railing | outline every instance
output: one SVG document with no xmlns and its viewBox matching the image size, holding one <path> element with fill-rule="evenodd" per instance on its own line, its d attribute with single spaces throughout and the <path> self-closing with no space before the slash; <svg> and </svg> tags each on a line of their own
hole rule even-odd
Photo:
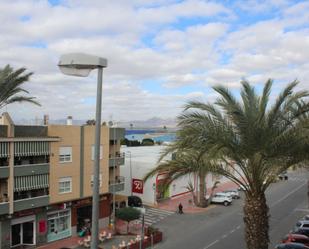
<svg viewBox="0 0 309 249">
<path fill-rule="evenodd" d="M 38 207 L 41 207 L 49 205 L 49 195 L 42 195 L 44 196 L 40 196 L 31 198 L 16 200 L 14 202 L 14 212 L 24 210 L 30 209 Z"/>
<path fill-rule="evenodd" d="M 110 180 L 109 183 L 109 192 L 113 193 L 116 192 L 123 191 L 125 186 L 125 177 L 121 176 L 116 176 L 116 179 L 114 180 Z"/>
<path fill-rule="evenodd" d="M 110 140 L 116 140 L 123 139 L 125 136 L 125 129 L 123 128 L 110 128 L 109 137 L 110 135 Z"/>
<path fill-rule="evenodd" d="M 9 176 L 9 167 L 7 166 L 1 166 L 0 169 L 0 178 L 8 178 Z"/>
<path fill-rule="evenodd" d="M 0 202 L 0 215 L 7 214 L 9 213 L 9 202 Z"/>
<path fill-rule="evenodd" d="M 115 154 L 109 154 L 109 167 L 119 166 L 120 165 L 124 165 L 125 161 L 125 153 L 122 153 L 118 152 L 114 155 Z"/>
<path fill-rule="evenodd" d="M 19 165 L 15 165 L 14 168 L 14 175 L 17 176 L 22 176 L 42 174 L 48 174 L 49 172 L 49 163 L 41 163 L 37 164 L 33 164 Z"/>
</svg>

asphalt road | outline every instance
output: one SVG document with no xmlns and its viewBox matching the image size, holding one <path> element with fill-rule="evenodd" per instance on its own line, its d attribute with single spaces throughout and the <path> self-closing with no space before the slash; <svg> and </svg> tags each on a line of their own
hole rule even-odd
<svg viewBox="0 0 309 249">
<path fill-rule="evenodd" d="M 231 206 L 227 207 L 217 205 L 203 213 L 197 214 L 187 214 L 181 215 L 177 214 L 171 215 L 166 218 L 157 225 L 164 233 L 164 241 L 155 247 L 157 249 L 223 249 L 227 248 L 232 249 L 238 249 L 245 248 L 244 235 L 243 215 L 242 211 L 243 201 L 241 200 L 235 200 Z M 270 249 L 274 247 L 286 233 L 292 229 L 298 219 L 309 213 L 307 197 L 307 181 L 309 174 L 305 172 L 289 173 L 289 180 L 275 183 L 269 188 L 266 194 L 270 211 Z"/>
</svg>

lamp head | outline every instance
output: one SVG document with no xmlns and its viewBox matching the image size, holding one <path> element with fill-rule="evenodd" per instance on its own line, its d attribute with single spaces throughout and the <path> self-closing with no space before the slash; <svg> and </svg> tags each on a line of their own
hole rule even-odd
<svg viewBox="0 0 309 249">
<path fill-rule="evenodd" d="M 91 71 L 92 70 L 101 67 L 107 67 L 107 59 L 100 57 L 92 55 L 90 55 L 82 53 L 71 53 L 67 54 L 61 55 L 58 65 L 59 68 L 63 74 L 77 76 L 83 77 L 87 77 Z"/>
</svg>

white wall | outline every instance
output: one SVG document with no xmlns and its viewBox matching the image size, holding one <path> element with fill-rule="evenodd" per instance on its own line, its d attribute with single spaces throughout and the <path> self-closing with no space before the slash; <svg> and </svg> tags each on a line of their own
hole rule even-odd
<svg viewBox="0 0 309 249">
<path fill-rule="evenodd" d="M 125 161 L 125 165 L 120 166 L 120 175 L 125 176 L 125 190 L 118 193 L 127 196 L 131 195 L 130 174 L 130 158 L 131 156 L 132 178 L 143 179 L 146 174 L 158 164 L 158 160 L 161 154 L 165 147 L 164 145 L 159 146 L 155 145 L 155 146 L 124 147 L 121 147 L 121 152 L 124 152 L 126 155 Z M 169 188 L 169 197 L 173 197 L 188 191 L 187 190 L 186 187 L 190 181 L 196 189 L 198 186 L 198 178 L 191 175 L 188 175 L 177 180 L 172 183 Z M 154 176 L 144 183 L 144 190 L 143 194 L 134 193 L 132 194 L 141 197 L 144 203 L 149 204 L 155 204 L 155 192 L 154 185 L 156 184 L 156 180 L 157 176 Z M 206 177 L 207 188 L 211 188 L 216 180 L 210 173 Z M 225 177 L 217 177 L 221 184 L 231 181 Z M 171 155 L 166 157 L 167 160 L 171 159 Z"/>
<path fill-rule="evenodd" d="M 162 151 L 166 147 L 163 145 L 159 146 L 150 146 L 128 147 L 121 147 L 121 152 L 126 153 L 125 164 L 126 165 L 120 166 L 120 175 L 125 176 L 125 190 L 118 193 L 120 194 L 129 196 L 131 195 L 130 174 L 130 158 L 131 156 L 132 178 L 141 179 L 152 169 L 158 164 L 158 160 Z M 132 194 L 141 197 L 144 203 L 149 204 L 155 204 L 155 192 L 154 185 L 156 184 L 156 180 L 157 176 L 154 176 L 144 183 L 144 190 L 143 194 L 134 193 Z M 182 178 L 177 180 L 172 183 L 169 189 L 170 197 L 180 194 L 187 191 L 186 188 L 190 179 L 194 183 L 194 178 L 190 176 L 186 176 Z M 167 159 L 171 159 L 171 156 L 167 156 L 166 160 Z"/>
</svg>

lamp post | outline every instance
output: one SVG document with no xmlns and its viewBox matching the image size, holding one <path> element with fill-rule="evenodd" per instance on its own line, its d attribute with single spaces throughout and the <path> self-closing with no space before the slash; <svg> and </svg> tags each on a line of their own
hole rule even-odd
<svg viewBox="0 0 309 249">
<path fill-rule="evenodd" d="M 129 154 L 130 162 L 129 160 L 130 168 L 130 182 L 131 196 L 133 195 L 132 182 L 132 165 L 131 161 L 132 155 L 131 151 L 127 151 L 127 154 Z"/>
<path fill-rule="evenodd" d="M 83 77 L 87 77 L 92 69 L 98 69 L 97 86 L 96 106 L 95 139 L 94 162 L 93 173 L 94 177 L 93 184 L 93 192 L 92 215 L 92 232 L 91 249 L 98 249 L 99 222 L 99 182 L 100 166 L 99 162 L 100 158 L 100 148 L 101 126 L 101 117 L 102 95 L 103 68 L 107 67 L 107 59 L 91 55 L 80 53 L 69 53 L 61 56 L 58 65 L 62 73 L 69 75 Z"/>
</svg>

